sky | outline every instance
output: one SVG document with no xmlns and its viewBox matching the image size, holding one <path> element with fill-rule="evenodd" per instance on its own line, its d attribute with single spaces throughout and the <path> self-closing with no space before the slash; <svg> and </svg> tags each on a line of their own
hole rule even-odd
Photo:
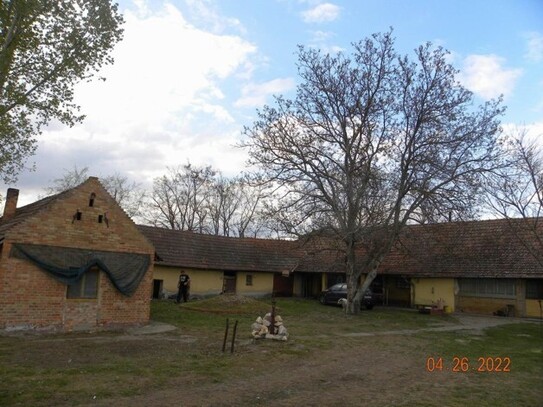
<svg viewBox="0 0 543 407">
<path fill-rule="evenodd" d="M 88 167 L 88 174 L 100 177 L 119 174 L 151 191 L 153 179 L 167 173 L 168 169 L 189 163 L 200 166 L 210 165 L 227 176 L 235 176 L 246 169 L 247 152 L 235 146 L 243 139 L 243 128 L 254 123 L 257 109 L 273 104 L 273 95 L 293 96 L 299 80 L 296 65 L 297 45 L 318 48 L 326 52 L 352 52 L 351 44 L 378 32 L 387 32 L 392 26 L 398 52 L 412 56 L 415 48 L 429 41 L 448 50 L 451 63 L 460 70 L 459 81 L 474 93 L 477 104 L 503 95 L 507 111 L 502 120 L 503 129 L 512 132 L 525 127 L 531 137 L 543 140 L 543 0 L 202 0 L 121 0 L 118 5 L 125 18 L 124 38 L 113 51 L 115 63 L 99 71 L 106 80 L 80 84 L 75 89 L 75 98 L 86 118 L 83 123 L 69 128 L 53 121 L 38 138 L 37 154 L 28 160 L 27 167 L 36 169 L 22 171 L 16 184 L 0 186 L 0 194 L 4 195 L 9 186 L 20 189 L 19 206 L 31 203 L 45 194 L 44 189 L 71 169 Z"/>
</svg>

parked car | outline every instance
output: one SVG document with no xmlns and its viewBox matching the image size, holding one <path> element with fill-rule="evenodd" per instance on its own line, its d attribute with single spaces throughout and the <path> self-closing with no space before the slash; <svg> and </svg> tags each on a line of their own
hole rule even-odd
<svg viewBox="0 0 543 407">
<path fill-rule="evenodd" d="M 322 291 L 319 296 L 319 301 L 323 304 L 329 304 L 338 305 L 338 300 L 342 298 L 347 298 L 347 283 L 338 283 Z M 363 305 L 366 309 L 371 310 L 374 306 L 376 302 L 373 294 L 372 290 L 368 288 L 364 295 L 361 304 L 361 308 Z"/>
</svg>

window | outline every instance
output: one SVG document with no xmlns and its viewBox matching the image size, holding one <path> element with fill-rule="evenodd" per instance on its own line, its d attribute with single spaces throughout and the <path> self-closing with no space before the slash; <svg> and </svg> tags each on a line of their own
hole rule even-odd
<svg viewBox="0 0 543 407">
<path fill-rule="evenodd" d="M 90 299 L 97 298 L 98 286 L 98 282 L 99 270 L 96 268 L 86 271 L 79 280 L 74 284 L 68 285 L 67 292 L 67 299 Z"/>
<path fill-rule="evenodd" d="M 253 284 L 253 276 L 249 274 L 247 274 L 246 277 L 246 285 L 248 286 L 252 286 Z"/>
<path fill-rule="evenodd" d="M 515 280 L 509 279 L 459 279 L 459 287 L 460 289 L 459 294 L 461 295 L 481 297 L 510 298 L 516 298 L 516 293 Z"/>
<path fill-rule="evenodd" d="M 543 280 L 539 279 L 541 280 L 526 280 L 526 299 L 543 299 Z"/>
</svg>

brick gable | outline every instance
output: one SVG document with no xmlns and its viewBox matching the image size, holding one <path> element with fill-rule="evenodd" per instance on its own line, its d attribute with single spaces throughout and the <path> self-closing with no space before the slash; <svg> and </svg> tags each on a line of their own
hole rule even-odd
<svg viewBox="0 0 543 407">
<path fill-rule="evenodd" d="M 52 327 L 65 330 L 93 328 L 121 324 L 145 323 L 149 320 L 152 279 L 152 258 L 155 248 L 139 231 L 137 227 L 107 192 L 96 177 L 92 177 L 75 188 L 17 209 L 15 215 L 5 222 L 0 218 L 0 237 L 2 244 L 0 263 L 0 328 L 31 328 Z M 104 273 L 100 273 L 98 298 L 91 300 L 66 300 L 66 285 L 61 283 L 29 261 L 10 256 L 13 243 L 28 244 L 56 247 L 145 255 L 149 256 L 149 268 L 132 296 L 128 297 L 120 293 Z"/>
</svg>

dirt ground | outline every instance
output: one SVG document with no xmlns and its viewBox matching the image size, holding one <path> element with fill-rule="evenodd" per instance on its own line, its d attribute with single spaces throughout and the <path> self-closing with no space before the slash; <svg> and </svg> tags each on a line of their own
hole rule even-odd
<svg viewBox="0 0 543 407">
<path fill-rule="evenodd" d="M 440 331 L 462 332 L 469 338 L 477 337 L 485 328 L 515 322 L 527 322 L 521 319 L 460 315 L 456 317 L 457 323 L 444 323 L 428 328 L 371 333 L 363 332 L 316 334 L 314 344 L 311 336 L 289 338 L 287 349 L 282 342 L 241 339 L 234 354 L 226 353 L 220 360 L 223 364 L 235 363 L 244 370 L 216 380 L 204 380 L 196 373 L 185 371 L 168 378 L 167 385 L 154 389 L 143 389 L 136 394 L 110 394 L 105 397 L 98 396 L 77 405 L 94 406 L 232 406 L 413 406 L 443 406 L 439 399 L 448 400 L 452 388 L 470 390 L 470 376 L 448 372 L 430 373 L 425 370 L 425 358 L 432 353 L 431 332 Z M 38 338 L 40 352 L 31 350 L 19 356 L 24 364 L 24 358 L 32 358 L 32 365 L 41 368 L 62 367 L 67 361 L 74 366 L 83 366 L 87 363 L 105 358 L 107 352 L 136 357 L 141 354 L 160 352 L 173 346 L 182 351 L 201 346 L 202 338 L 183 334 L 170 325 L 155 323 L 146 327 L 130 330 L 122 334 L 77 336 L 65 340 L 59 352 L 59 338 Z M 496 385 L 507 385 L 507 377 L 503 375 L 486 375 L 485 383 Z M 421 334 L 430 339 L 411 341 L 407 337 Z M 82 346 L 91 349 L 96 353 L 80 353 Z M 134 381 L 142 380 L 142 387 L 146 386 L 143 378 L 134 377 Z M 55 401 L 55 405 L 63 405 L 60 399 Z"/>
<path fill-rule="evenodd" d="M 426 372 L 420 357 L 420 349 L 411 349 L 405 346 L 405 336 L 418 332 L 447 331 L 462 331 L 469 335 L 479 335 L 486 328 L 514 322 L 524 322 L 520 319 L 457 315 L 459 323 L 415 330 L 386 331 L 373 334 L 360 332 L 340 335 L 349 339 L 336 346 L 333 342 L 326 348 L 301 360 L 296 357 L 294 364 L 286 357 L 274 359 L 273 348 L 256 344 L 252 350 L 261 353 L 260 363 L 251 368 L 254 372 L 250 377 L 234 378 L 222 383 L 202 382 L 195 378 L 183 377 L 173 381 L 170 388 L 128 398 L 124 397 L 104 400 L 93 400 L 88 406 L 162 406 L 171 405 L 194 406 L 252 406 L 256 405 L 293 406 L 391 406 L 434 405 L 436 398 L 447 396 L 447 383 L 452 380 L 467 380 L 466 376 L 447 374 L 437 375 Z M 427 388 L 426 399 L 421 396 L 421 388 Z M 168 328 L 163 326 L 155 326 L 157 333 Z M 138 336 L 139 332 L 134 330 L 133 335 Z M 147 328 L 151 333 L 154 328 Z"/>
</svg>

